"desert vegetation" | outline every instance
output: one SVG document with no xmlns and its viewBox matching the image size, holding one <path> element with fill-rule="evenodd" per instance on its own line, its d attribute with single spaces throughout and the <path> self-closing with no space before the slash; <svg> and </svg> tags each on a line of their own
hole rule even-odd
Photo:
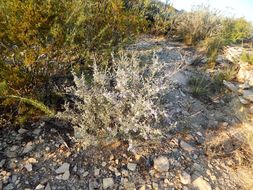
<svg viewBox="0 0 253 190">
<path fill-rule="evenodd" d="M 192 188 L 202 189 L 223 188 L 213 176 L 198 178 L 199 174 L 204 175 L 219 170 L 215 168 L 207 169 L 215 159 L 224 178 L 231 180 L 220 182 L 229 184 L 228 188 L 244 189 L 225 175 L 230 175 L 220 169 L 222 164 L 234 169 L 244 168 L 246 188 L 252 188 L 253 183 L 248 177 L 253 173 L 246 168 L 252 168 L 252 156 L 253 88 L 253 55 L 252 51 L 253 25 L 244 18 L 228 17 L 222 11 L 213 9 L 205 5 L 195 7 L 190 11 L 176 10 L 170 1 L 163 2 L 152 0 L 0 0 L 0 135 L 0 190 L 3 184 L 10 184 L 15 177 L 7 176 L 8 172 L 2 172 L 2 168 L 7 167 L 6 171 L 18 171 L 11 166 L 19 167 L 16 153 L 22 150 L 19 160 L 23 168 L 19 172 L 25 176 L 24 171 L 34 171 L 30 168 L 37 163 L 33 159 L 33 164 L 27 166 L 28 156 L 32 151 L 36 152 L 33 156 L 42 159 L 47 168 L 61 156 L 70 157 L 71 162 L 76 162 L 76 166 L 60 162 L 68 171 L 61 172 L 61 167 L 48 173 L 57 173 L 57 180 L 67 180 L 76 174 L 71 183 L 62 185 L 71 189 L 76 184 L 87 182 L 83 179 L 89 175 L 90 168 L 80 173 L 78 169 L 83 167 L 83 160 L 90 157 L 93 162 L 85 165 L 94 165 L 98 153 L 110 158 L 110 164 L 103 162 L 103 169 L 94 171 L 94 175 L 103 177 L 103 189 L 113 188 L 113 176 L 123 184 L 128 183 L 127 177 L 132 176 L 133 181 L 137 179 L 131 175 L 138 169 L 154 178 L 167 177 L 162 183 L 177 189 Z M 153 181 L 148 189 L 157 189 L 162 186 Z M 96 183 L 89 180 L 89 189 L 97 189 Z M 194 163 L 200 160 L 204 162 L 203 166 L 205 171 Z M 104 170 L 108 165 L 111 175 L 105 177 Z M 168 168 L 177 171 L 172 178 L 168 172 Z M 38 185 L 36 180 L 30 180 L 32 188 Z M 49 154 L 46 159 L 38 150 L 42 150 Z M 39 148 L 31 148 L 30 142 L 34 142 Z M 143 164 L 136 167 L 132 162 L 139 161 Z M 42 143 L 49 144 L 58 139 L 50 148 Z M 182 180 L 174 184 L 167 179 Z M 109 155 L 116 152 L 120 159 Z M 124 189 L 136 189 L 128 184 Z M 232 49 L 232 54 L 226 55 L 226 51 Z M 12 132 L 18 134 L 13 141 Z M 166 175 L 156 175 L 166 171 Z M 167 161 L 170 156 L 175 160 Z M 77 189 L 85 188 L 80 185 Z M 123 165 L 117 166 L 120 161 Z M 121 181 L 117 178 L 122 175 Z"/>
</svg>

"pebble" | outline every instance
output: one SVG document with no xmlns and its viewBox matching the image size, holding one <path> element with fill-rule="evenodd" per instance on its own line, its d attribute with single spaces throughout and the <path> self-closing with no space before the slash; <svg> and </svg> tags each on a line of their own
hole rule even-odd
<svg viewBox="0 0 253 190">
<path fill-rule="evenodd" d="M 37 185 L 39 186 L 36 186 L 35 190 L 43 190 L 41 189 L 45 190 L 44 189 L 45 186 L 41 184 Z"/>
<path fill-rule="evenodd" d="M 28 153 L 33 149 L 32 142 L 31 142 L 27 143 L 27 144 L 23 150 L 22 154 L 23 153 L 24 154 Z"/>
<path fill-rule="evenodd" d="M 0 168 L 2 168 L 6 162 L 6 159 L 4 159 L 0 161 Z"/>
<path fill-rule="evenodd" d="M 104 178 L 103 181 L 103 189 L 106 189 L 110 187 L 113 187 L 114 183 L 113 178 Z"/>
<path fill-rule="evenodd" d="M 180 146 L 183 150 L 184 150 L 188 152 L 191 152 L 195 150 L 196 149 L 184 141 L 182 140 L 181 139 Z"/>
<path fill-rule="evenodd" d="M 23 134 L 29 131 L 23 128 L 20 128 L 18 131 L 19 134 Z"/>
<path fill-rule="evenodd" d="M 30 172 L 31 170 L 32 172 L 32 164 L 29 163 L 24 166 L 26 169 L 26 170 Z"/>
<path fill-rule="evenodd" d="M 33 132 L 34 135 L 39 135 L 41 131 L 41 129 L 39 127 L 37 130 L 36 128 Z"/>
<path fill-rule="evenodd" d="M 133 163 L 128 163 L 127 166 L 128 170 L 133 171 L 135 171 L 137 166 L 137 164 Z"/>
<path fill-rule="evenodd" d="M 155 169 L 160 172 L 165 172 L 169 170 L 169 161 L 167 157 L 163 156 L 160 156 L 154 160 L 154 169 Z"/>
<path fill-rule="evenodd" d="M 12 183 L 9 183 L 8 185 L 3 188 L 3 190 L 10 190 L 14 189 L 14 187 Z"/>
<path fill-rule="evenodd" d="M 48 182 L 44 190 L 51 190 L 50 184 Z"/>
<path fill-rule="evenodd" d="M 66 170 L 62 176 L 62 180 L 68 180 L 70 176 L 70 171 L 68 170 Z"/>
<path fill-rule="evenodd" d="M 191 183 L 191 176 L 187 173 L 184 171 L 180 174 L 180 179 L 182 184 L 186 185 Z"/>
<path fill-rule="evenodd" d="M 58 174 L 65 173 L 68 169 L 69 171 L 70 164 L 68 163 L 63 163 L 59 168 L 54 171 Z"/>
<path fill-rule="evenodd" d="M 89 175 L 89 172 L 87 171 L 83 173 L 83 177 L 85 177 Z"/>
<path fill-rule="evenodd" d="M 208 182 L 204 180 L 202 176 L 199 177 L 192 182 L 193 188 L 195 188 L 199 190 L 212 190 L 211 186 Z"/>
<path fill-rule="evenodd" d="M 94 176 L 98 176 L 100 172 L 100 171 L 101 170 L 96 168 L 94 171 Z"/>
</svg>

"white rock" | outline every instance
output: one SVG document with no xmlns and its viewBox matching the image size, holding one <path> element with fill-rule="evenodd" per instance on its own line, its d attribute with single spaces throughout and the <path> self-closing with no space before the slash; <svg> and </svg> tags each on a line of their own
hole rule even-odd
<svg viewBox="0 0 253 190">
<path fill-rule="evenodd" d="M 23 129 L 25 128 L 20 128 L 18 131 L 19 134 L 23 134 L 27 132 L 29 130 Z"/>
<path fill-rule="evenodd" d="M 36 186 L 35 190 L 40 190 L 44 189 L 45 186 L 41 184 L 40 184 Z"/>
<path fill-rule="evenodd" d="M 184 141 L 182 140 L 181 139 L 180 146 L 181 148 L 186 151 L 191 152 L 195 150 L 196 149 Z"/>
<path fill-rule="evenodd" d="M 167 157 L 163 156 L 160 156 L 154 160 L 154 169 L 155 169 L 160 172 L 165 172 L 169 170 L 169 161 Z"/>
<path fill-rule="evenodd" d="M 137 164 L 133 163 L 129 163 L 128 162 L 127 167 L 130 171 L 135 171 L 137 166 Z"/>
<path fill-rule="evenodd" d="M 94 176 L 98 176 L 100 172 L 100 171 L 101 170 L 96 168 L 94 171 Z"/>
<path fill-rule="evenodd" d="M 191 176 L 187 173 L 184 171 L 180 174 L 180 179 L 182 184 L 186 185 L 191 183 Z"/>
<path fill-rule="evenodd" d="M 199 190 L 212 190 L 211 186 L 208 182 L 204 180 L 202 176 L 199 177 L 192 182 L 193 187 Z"/>
<path fill-rule="evenodd" d="M 69 163 L 66 163 L 62 164 L 58 169 L 57 168 L 55 172 L 58 174 L 65 173 L 67 171 L 69 171 L 70 164 Z"/>
<path fill-rule="evenodd" d="M 87 171 L 83 173 L 83 177 L 85 177 L 89 175 L 89 172 Z"/>
<path fill-rule="evenodd" d="M 44 190 L 51 190 L 50 184 L 48 182 Z"/>
<path fill-rule="evenodd" d="M 68 180 L 70 176 L 70 171 L 68 170 L 66 170 L 62 176 L 62 180 Z"/>
<path fill-rule="evenodd" d="M 114 183 L 113 178 L 104 178 L 103 181 L 103 189 L 106 189 L 110 187 L 113 187 Z"/>
<path fill-rule="evenodd" d="M 238 96 L 240 102 L 245 105 L 249 104 L 250 102 L 242 97 L 243 96 Z"/>
<path fill-rule="evenodd" d="M 227 88 L 233 92 L 237 92 L 236 93 L 238 92 L 238 88 L 232 83 L 224 80 L 223 83 Z"/>
<path fill-rule="evenodd" d="M 250 90 L 244 90 L 243 93 L 243 98 L 245 98 L 245 99 L 250 101 L 253 102 L 253 90 L 252 89 Z"/>
<path fill-rule="evenodd" d="M 30 164 L 27 164 L 23 167 L 27 168 L 25 169 L 30 172 L 31 170 L 32 172 L 32 164 L 28 163 Z"/>
<path fill-rule="evenodd" d="M 32 143 L 30 142 L 24 147 L 26 148 L 24 148 L 22 153 L 25 154 L 30 152 L 33 148 Z"/>
</svg>

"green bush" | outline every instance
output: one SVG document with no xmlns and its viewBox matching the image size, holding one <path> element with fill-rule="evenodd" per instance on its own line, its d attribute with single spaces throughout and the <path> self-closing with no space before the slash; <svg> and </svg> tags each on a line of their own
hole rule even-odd
<svg viewBox="0 0 253 190">
<path fill-rule="evenodd" d="M 253 33 L 252 24 L 248 22 L 243 18 L 232 18 L 223 16 L 222 13 L 216 10 L 213 10 L 208 7 L 204 6 L 200 6 L 190 12 L 182 12 L 178 13 L 175 17 L 175 21 L 174 26 L 175 34 L 178 38 L 184 42 L 189 45 L 195 45 L 206 48 L 209 63 L 215 63 L 215 61 L 219 51 L 226 45 L 228 45 L 232 43 L 236 43 L 243 39 L 252 37 Z"/>
<path fill-rule="evenodd" d="M 146 30 L 147 23 L 142 13 L 138 8 L 143 1 L 139 1 L 130 8 L 125 6 L 125 1 L 121 0 L 111 0 L 107 1 L 97 0 L 21 0 L 0 0 L 0 82 L 6 81 L 9 88 L 8 94 L 13 96 L 24 97 L 34 100 L 46 101 L 45 97 L 51 94 L 52 90 L 47 88 L 55 76 L 59 76 L 63 77 L 69 75 L 71 69 L 87 69 L 94 56 L 106 62 L 110 59 L 110 55 L 112 51 L 116 51 L 136 36 Z M 17 99 L 11 98 L 14 105 Z M 4 102 L 9 104 L 9 100 Z"/>
</svg>

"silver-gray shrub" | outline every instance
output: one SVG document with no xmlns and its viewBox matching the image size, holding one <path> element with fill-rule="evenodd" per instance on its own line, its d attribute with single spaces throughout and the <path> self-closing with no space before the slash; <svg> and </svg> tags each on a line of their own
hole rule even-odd
<svg viewBox="0 0 253 190">
<path fill-rule="evenodd" d="M 118 59 L 113 59 L 113 64 L 112 68 L 106 70 L 100 69 L 94 62 L 93 69 L 93 73 L 92 82 L 88 82 L 84 75 L 78 76 L 73 72 L 75 86 L 66 89 L 67 93 L 74 97 L 74 104 L 66 103 L 64 112 L 58 113 L 58 117 L 69 121 L 73 124 L 75 131 L 77 137 L 86 140 L 95 140 L 109 138 L 116 138 L 131 139 L 138 138 L 146 139 L 155 137 L 160 134 L 161 123 L 167 116 L 164 107 L 159 99 L 168 92 L 170 84 L 169 79 L 173 73 L 168 71 L 166 64 L 160 62 L 154 57 L 152 63 L 141 64 L 136 56 L 121 55 Z"/>
</svg>

